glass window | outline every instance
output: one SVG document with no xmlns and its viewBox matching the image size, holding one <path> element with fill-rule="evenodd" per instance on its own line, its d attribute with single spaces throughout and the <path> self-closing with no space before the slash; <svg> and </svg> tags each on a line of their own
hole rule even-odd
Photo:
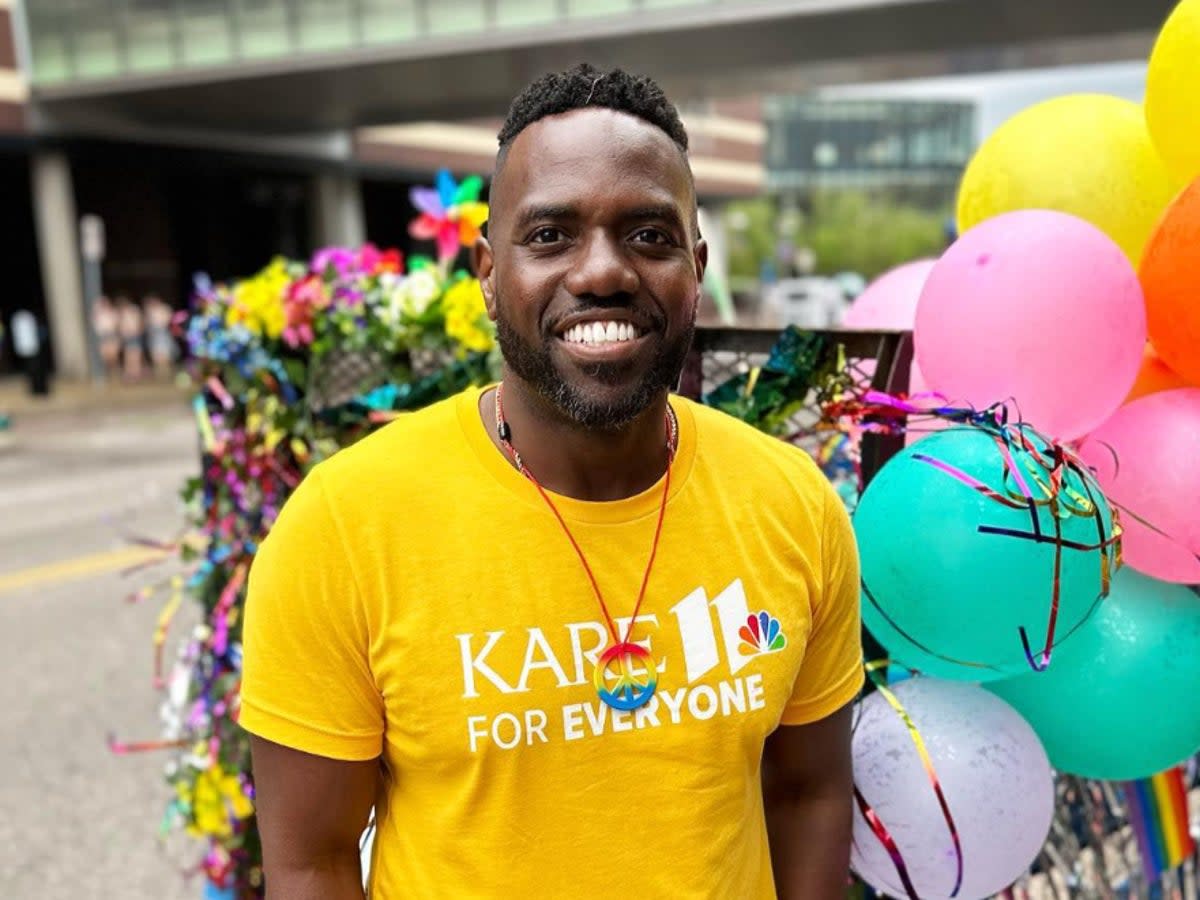
<svg viewBox="0 0 1200 900">
<path fill-rule="evenodd" d="M 298 45 L 302 50 L 327 50 L 348 48 L 353 45 L 356 28 L 360 23 L 352 15 L 348 0 L 296 0 Z"/>
<path fill-rule="evenodd" d="M 416 3 L 412 0 L 360 0 L 362 23 L 362 42 L 369 44 L 411 40 L 419 33 Z"/>
<path fill-rule="evenodd" d="M 190 0 L 179 6 L 180 39 L 182 60 L 187 65 L 208 65 L 226 62 L 232 58 L 232 24 L 229 17 L 230 9 L 227 0 Z"/>
<path fill-rule="evenodd" d="M 233 4 L 238 41 L 238 53 L 241 58 L 253 59 L 285 56 L 293 48 L 286 0 L 233 0 Z"/>
<path fill-rule="evenodd" d="M 72 12 L 70 8 L 65 9 L 36 4 L 28 7 L 27 18 L 33 62 L 33 79 L 40 84 L 68 81 L 73 75 L 73 61 L 70 50 L 70 36 L 66 29 L 67 21 Z"/>
<path fill-rule="evenodd" d="M 128 70 L 136 72 L 161 70 L 173 66 L 175 39 L 172 34 L 171 0 L 124 0 L 122 22 L 125 35 Z"/>
<path fill-rule="evenodd" d="M 111 0 L 75 0 L 74 4 L 64 3 L 67 7 L 74 6 L 74 12 L 66 26 L 70 29 L 70 46 L 74 61 L 74 75 L 79 78 L 105 77 L 117 74 L 122 68 L 122 51 L 117 28 L 116 10 Z"/>
<path fill-rule="evenodd" d="M 518 27 L 551 23 L 560 20 L 560 0 L 495 0 L 495 20 L 498 27 Z"/>
<path fill-rule="evenodd" d="M 630 12 L 634 9 L 634 3 L 630 0 L 567 0 L 568 15 L 572 18 L 578 18 L 590 16 L 596 16 L 617 15 Z"/>
<path fill-rule="evenodd" d="M 461 33 L 479 33 L 487 27 L 485 0 L 426 0 L 426 11 L 428 30 L 431 35 L 445 35 Z"/>
</svg>

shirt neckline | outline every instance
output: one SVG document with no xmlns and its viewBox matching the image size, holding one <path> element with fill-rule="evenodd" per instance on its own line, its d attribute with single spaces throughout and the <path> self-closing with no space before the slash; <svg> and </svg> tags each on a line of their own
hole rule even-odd
<svg viewBox="0 0 1200 900">
<path fill-rule="evenodd" d="M 507 460 L 488 434 L 479 411 L 480 398 L 496 384 L 467 389 L 459 394 L 456 403 L 459 422 L 465 438 L 475 457 L 502 487 L 524 503 L 550 513 L 536 487 Z M 663 477 L 645 490 L 629 497 L 611 501 L 584 501 L 546 490 L 564 518 L 584 523 L 601 524 L 621 524 L 657 514 L 662 501 Z M 677 451 L 671 468 L 671 486 L 668 505 L 684 487 L 693 466 L 696 448 L 696 426 L 691 406 L 672 395 L 669 402 L 677 417 L 679 430 Z"/>
</svg>

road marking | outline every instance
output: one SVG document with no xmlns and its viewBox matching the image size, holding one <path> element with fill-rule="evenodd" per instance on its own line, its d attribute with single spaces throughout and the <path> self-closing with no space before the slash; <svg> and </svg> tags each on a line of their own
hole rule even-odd
<svg viewBox="0 0 1200 900">
<path fill-rule="evenodd" d="M 166 560 L 175 554 L 159 549 L 141 546 L 129 546 L 20 570 L 0 576 L 0 594 L 34 586 L 72 580 L 91 575 L 124 569 L 160 559 Z"/>
</svg>

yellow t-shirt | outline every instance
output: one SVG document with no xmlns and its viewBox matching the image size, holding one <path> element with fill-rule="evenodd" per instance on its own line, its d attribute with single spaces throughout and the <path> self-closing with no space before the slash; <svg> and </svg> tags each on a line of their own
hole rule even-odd
<svg viewBox="0 0 1200 900">
<path fill-rule="evenodd" d="M 760 784 L 763 741 L 779 725 L 821 720 L 853 699 L 862 685 L 857 554 L 849 521 L 836 494 L 807 454 L 713 410 L 673 396 L 681 433 L 658 555 L 632 640 L 649 648 L 658 670 L 657 691 L 645 707 L 617 712 L 600 701 L 592 682 L 593 664 L 610 640 L 587 577 L 559 524 L 531 483 L 513 469 L 485 432 L 476 388 L 395 422 L 316 467 L 288 502 L 252 566 L 245 624 L 241 725 L 264 738 L 311 753 L 344 760 L 384 759 L 370 893 L 376 898 L 771 898 L 774 894 Z M 627 624 L 642 579 L 661 499 L 661 484 L 615 503 L 553 497 L 586 555 L 619 628 Z"/>
</svg>

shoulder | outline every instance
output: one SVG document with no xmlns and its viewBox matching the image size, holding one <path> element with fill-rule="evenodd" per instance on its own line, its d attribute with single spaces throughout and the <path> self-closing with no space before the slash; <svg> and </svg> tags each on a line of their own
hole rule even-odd
<svg viewBox="0 0 1200 900">
<path fill-rule="evenodd" d="M 314 469 L 331 499 L 347 496 L 381 498 L 418 490 L 437 472 L 456 465 L 467 447 L 457 411 L 466 394 L 459 394 L 411 413 L 403 413 L 394 420 L 366 437 L 332 455 Z"/>
</svg>

